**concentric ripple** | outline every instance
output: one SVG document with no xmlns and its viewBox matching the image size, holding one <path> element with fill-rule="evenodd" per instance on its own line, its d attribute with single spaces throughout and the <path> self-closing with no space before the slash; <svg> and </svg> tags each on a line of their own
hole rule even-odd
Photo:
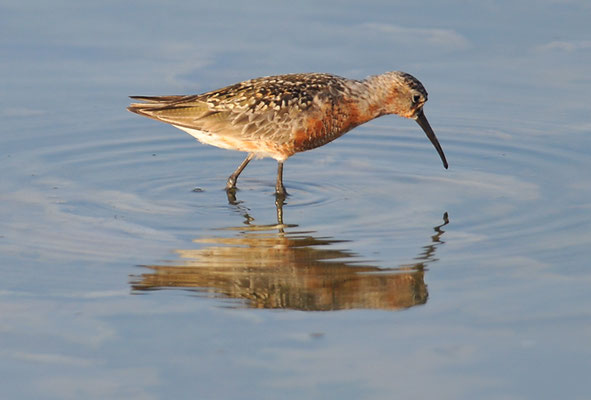
<svg viewBox="0 0 591 400">
<path fill-rule="evenodd" d="M 284 207 L 287 224 L 299 225 L 299 229 L 348 241 L 348 248 L 365 260 L 374 258 L 380 267 L 392 268 L 411 260 L 425 232 L 437 224 L 444 212 L 450 212 L 449 241 L 452 237 L 456 246 L 477 246 L 519 256 L 526 249 L 542 252 L 563 244 L 554 240 L 556 232 L 565 232 L 576 244 L 580 225 L 589 222 L 582 210 L 589 207 L 586 188 L 577 186 L 578 177 L 590 168 L 583 149 L 572 149 L 561 139 L 559 127 L 527 125 L 515 128 L 498 121 L 485 121 L 489 126 L 481 126 L 478 121 L 460 121 L 452 126 L 438 126 L 437 133 L 450 164 L 450 170 L 443 169 L 436 152 L 418 128 L 385 118 L 364 126 L 321 148 L 291 157 L 285 165 L 284 180 L 289 194 Z M 235 199 L 228 198 L 223 190 L 226 178 L 241 161 L 243 154 L 203 146 L 182 133 L 165 126 L 157 126 L 146 132 L 134 128 L 127 131 L 96 131 L 78 132 L 67 140 L 40 147 L 31 146 L 29 151 L 19 157 L 29 159 L 31 191 L 53 190 L 50 199 L 63 216 L 95 218 L 95 233 L 100 232 L 100 218 L 119 218 L 134 223 L 114 233 L 111 225 L 105 236 L 132 235 L 136 232 L 161 232 L 163 237 L 185 240 L 209 236 L 212 229 L 234 226 L 251 218 L 262 224 L 272 224 L 275 217 L 274 191 L 276 164 L 273 160 L 254 160 L 240 178 Z M 75 237 L 84 224 L 78 224 L 67 237 Z M 236 221 L 237 204 L 242 208 Z"/>
</svg>

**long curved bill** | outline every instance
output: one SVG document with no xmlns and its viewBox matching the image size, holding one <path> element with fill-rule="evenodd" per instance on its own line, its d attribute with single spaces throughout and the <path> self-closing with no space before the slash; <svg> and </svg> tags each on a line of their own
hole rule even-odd
<svg viewBox="0 0 591 400">
<path fill-rule="evenodd" d="M 447 170 L 448 164 L 445 156 L 441 146 L 438 140 L 427 119 L 424 114 L 422 108 L 417 114 L 415 119 L 416 121 L 424 131 L 426 135 L 434 146 L 441 158 L 443 165 Z"/>
</svg>

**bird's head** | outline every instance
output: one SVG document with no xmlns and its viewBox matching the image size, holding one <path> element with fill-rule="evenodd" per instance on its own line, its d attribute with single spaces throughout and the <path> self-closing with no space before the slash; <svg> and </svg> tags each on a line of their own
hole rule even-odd
<svg viewBox="0 0 591 400">
<path fill-rule="evenodd" d="M 393 71 L 374 77 L 379 83 L 380 88 L 384 96 L 383 112 L 386 114 L 395 114 L 407 118 L 415 120 L 421 127 L 439 154 L 445 168 L 449 167 L 440 144 L 423 112 L 423 107 L 428 99 L 428 95 L 426 90 L 420 81 L 411 75 L 400 71 Z"/>
</svg>

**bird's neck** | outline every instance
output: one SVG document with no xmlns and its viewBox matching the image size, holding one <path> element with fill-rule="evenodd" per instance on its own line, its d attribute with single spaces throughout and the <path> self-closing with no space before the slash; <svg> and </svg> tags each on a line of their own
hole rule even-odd
<svg viewBox="0 0 591 400">
<path fill-rule="evenodd" d="M 380 75 L 376 76 L 371 76 L 361 81 L 351 81 L 349 86 L 350 94 L 350 100 L 355 106 L 362 117 L 362 121 L 359 123 L 363 123 L 383 115 L 387 113 L 384 106 L 388 100 L 389 93 L 386 89 L 387 87 L 380 79 Z"/>
</svg>

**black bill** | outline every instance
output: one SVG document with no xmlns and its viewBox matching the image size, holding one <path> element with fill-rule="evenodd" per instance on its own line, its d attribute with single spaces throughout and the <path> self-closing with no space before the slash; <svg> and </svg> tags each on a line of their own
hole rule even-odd
<svg viewBox="0 0 591 400">
<path fill-rule="evenodd" d="M 429 139 L 436 149 L 443 163 L 443 165 L 447 170 L 448 164 L 445 155 L 439 142 L 436 136 L 424 114 L 422 108 L 417 114 L 415 121 L 419 124 L 426 134 Z"/>
</svg>

